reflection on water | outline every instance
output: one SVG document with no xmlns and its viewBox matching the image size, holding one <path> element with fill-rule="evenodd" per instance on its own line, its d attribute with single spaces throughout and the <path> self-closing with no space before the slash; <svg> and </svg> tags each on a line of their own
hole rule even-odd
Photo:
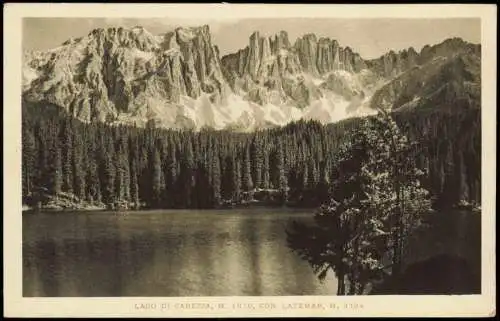
<svg viewBox="0 0 500 321">
<path fill-rule="evenodd" d="M 336 291 L 336 281 L 333 274 L 322 283 L 317 280 L 310 267 L 287 248 L 285 229 L 291 219 L 306 219 L 308 213 L 282 210 L 247 209 L 242 210 L 202 211 L 188 210 L 131 212 L 123 215 L 110 212 L 23 214 L 23 296 L 195 296 L 282 295 L 334 295 Z"/>
</svg>

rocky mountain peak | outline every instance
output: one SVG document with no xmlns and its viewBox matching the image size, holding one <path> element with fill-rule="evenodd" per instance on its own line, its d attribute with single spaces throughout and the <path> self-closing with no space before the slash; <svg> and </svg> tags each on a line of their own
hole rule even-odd
<svg viewBox="0 0 500 321">
<path fill-rule="evenodd" d="M 418 55 L 417 51 L 413 48 L 415 47 L 409 47 L 407 50 L 408 54 L 411 55 Z"/>
<path fill-rule="evenodd" d="M 373 70 L 384 77 L 394 77 L 414 67 L 415 66 L 424 64 L 436 59 L 449 57 L 463 52 L 470 51 L 479 50 L 477 46 L 471 44 L 466 42 L 460 38 L 450 38 L 437 45 L 425 45 L 419 53 L 412 47 L 398 51 L 391 50 L 378 58 L 367 61 L 368 66 Z"/>
<path fill-rule="evenodd" d="M 425 63 L 429 61 L 438 57 L 450 57 L 457 54 L 464 52 L 472 52 L 476 54 L 480 53 L 480 46 L 469 43 L 458 37 L 456 37 L 447 39 L 440 43 L 432 46 L 428 45 L 423 47 L 419 54 L 420 59 L 420 63 Z"/>
<path fill-rule="evenodd" d="M 177 37 L 178 42 L 188 42 L 196 38 L 201 38 L 209 42 L 211 41 L 211 37 L 210 30 L 208 25 L 202 25 L 204 26 L 196 27 L 178 27 L 175 29 L 175 33 Z"/>
<path fill-rule="evenodd" d="M 258 40 L 260 37 L 260 32 L 258 31 L 254 31 L 249 37 L 250 42 L 254 42 L 258 41 Z"/>
<path fill-rule="evenodd" d="M 397 51 L 391 50 L 377 59 L 365 60 L 349 46 L 343 47 L 336 40 L 309 33 L 297 38 L 292 45 L 286 31 L 281 31 L 271 36 L 264 36 L 258 31 L 250 34 L 246 48 L 220 58 L 218 49 L 212 42 L 209 25 L 195 27 L 179 27 L 155 36 L 141 26 L 131 28 L 115 27 L 94 29 L 85 36 L 66 40 L 60 47 L 44 51 L 27 51 L 23 53 L 23 98 L 28 102 L 45 102 L 65 108 L 69 113 L 81 119 L 142 124 L 154 120 L 167 127 L 198 128 L 205 126 L 219 128 L 232 127 L 257 128 L 284 123 L 301 118 L 330 122 L 373 111 L 370 106 L 388 106 L 393 109 L 409 103 L 419 95 L 427 95 L 434 89 L 423 83 L 438 84 L 441 78 L 459 79 L 447 87 L 447 97 L 457 97 L 460 92 L 471 92 L 473 99 L 478 78 L 480 46 L 467 43 L 458 38 L 449 39 L 437 45 L 424 47 L 419 53 L 413 48 Z M 427 79 L 422 83 L 411 79 Z M 444 63 L 457 56 L 453 63 Z"/>
<path fill-rule="evenodd" d="M 273 52 L 277 52 L 281 49 L 289 49 L 291 46 L 287 32 L 283 30 L 282 30 L 275 35 L 273 40 L 271 40 L 271 45 Z"/>
<path fill-rule="evenodd" d="M 312 33 L 306 33 L 308 34 L 304 34 L 304 35 L 298 39 L 301 39 L 305 41 L 316 42 L 317 42 L 317 38 L 316 34 Z"/>
<path fill-rule="evenodd" d="M 94 29 L 90 32 L 85 40 L 87 42 L 92 46 L 96 47 L 101 54 L 104 49 L 110 49 L 110 47 L 123 47 L 136 48 L 143 51 L 152 51 L 158 47 L 155 37 L 145 29 L 139 26 L 131 28 L 115 27 Z"/>
<path fill-rule="evenodd" d="M 138 119 L 146 121 L 153 118 L 165 118 L 168 105 L 180 104 L 183 96 L 195 99 L 205 94 L 209 102 L 214 103 L 223 99 L 227 87 L 221 71 L 218 51 L 211 43 L 210 34 L 208 26 L 192 28 L 179 28 L 156 37 L 141 26 L 130 28 L 100 28 L 92 30 L 89 34 L 78 41 L 69 41 L 59 48 L 42 53 L 30 55 L 23 70 L 25 82 L 25 97 L 29 100 L 45 100 L 68 109 L 70 113 L 82 119 L 115 120 L 132 115 Z"/>
<path fill-rule="evenodd" d="M 249 43 L 248 47 L 249 51 L 253 52 L 257 52 L 263 57 L 259 57 L 265 59 L 265 58 L 278 53 L 280 49 L 290 49 L 290 44 L 288 40 L 288 36 L 286 32 L 282 31 L 273 36 L 267 37 L 263 35 L 258 31 L 254 31 L 249 38 Z"/>
</svg>

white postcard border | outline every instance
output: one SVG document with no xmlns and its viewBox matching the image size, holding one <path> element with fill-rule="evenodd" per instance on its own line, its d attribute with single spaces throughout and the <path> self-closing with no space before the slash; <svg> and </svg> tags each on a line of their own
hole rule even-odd
<svg viewBox="0 0 500 321">
<path fill-rule="evenodd" d="M 85 317 L 242 317 L 361 316 L 491 316 L 496 314 L 495 297 L 495 276 L 496 150 L 496 7 L 491 5 L 336 5 L 255 5 L 215 4 L 35 4 L 9 4 L 4 5 L 4 210 L 4 316 L 19 317 L 52 316 Z M 324 296 L 282 297 L 182 297 L 164 298 L 160 297 L 82 298 L 22 298 L 22 251 L 21 178 L 21 45 L 23 17 L 156 17 L 232 19 L 239 18 L 324 17 L 347 18 L 420 18 L 481 17 L 482 73 L 482 295 L 438 296 L 348 296 L 344 297 Z"/>
</svg>

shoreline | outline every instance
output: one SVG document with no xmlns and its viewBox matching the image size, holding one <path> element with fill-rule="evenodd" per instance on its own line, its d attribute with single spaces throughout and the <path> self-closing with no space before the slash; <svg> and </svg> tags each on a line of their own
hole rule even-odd
<svg viewBox="0 0 500 321">
<path fill-rule="evenodd" d="M 35 212 L 39 211 L 48 212 L 81 212 L 98 211 L 121 212 L 146 211 L 151 210 L 232 210 L 252 208 L 286 208 L 290 209 L 315 210 L 320 206 L 303 205 L 296 201 L 289 201 L 283 204 L 274 200 L 260 200 L 254 199 L 252 200 L 246 200 L 238 203 L 227 200 L 222 201 L 218 206 L 210 207 L 173 207 L 155 208 L 144 206 L 135 207 L 133 204 L 130 206 L 121 206 L 115 207 L 106 205 L 101 203 L 97 205 L 91 205 L 87 203 L 79 203 L 73 202 L 62 205 L 52 203 L 44 204 L 40 204 L 37 206 L 32 206 L 25 204 L 22 205 L 22 212 Z"/>
<path fill-rule="evenodd" d="M 132 204 L 124 204 L 116 206 L 108 206 L 102 203 L 96 204 L 90 204 L 85 202 L 79 203 L 78 202 L 66 203 L 62 205 L 51 203 L 35 206 L 31 206 L 27 204 L 22 204 L 22 213 L 41 212 L 100 212 L 124 212 L 174 210 L 218 210 L 223 211 L 228 210 L 251 209 L 265 208 L 307 210 L 315 213 L 321 205 L 303 204 L 299 201 L 289 200 L 283 204 L 274 200 L 260 200 L 254 199 L 252 200 L 245 200 L 237 203 L 225 200 L 217 206 L 211 207 L 202 207 L 198 208 L 194 207 L 189 208 L 177 207 L 154 208 L 145 206 L 141 206 L 137 207 Z M 481 205 L 461 201 L 457 204 L 444 207 L 438 207 L 432 208 L 436 211 L 463 211 L 477 213 L 481 213 Z"/>
<path fill-rule="evenodd" d="M 65 212 L 69 211 L 74 212 L 80 212 L 99 211 L 106 211 L 107 209 L 106 207 L 92 206 L 85 207 L 65 208 L 44 207 L 44 206 L 37 208 L 29 206 L 23 204 L 22 207 L 22 212 L 35 212 L 39 211 L 48 212 Z"/>
<path fill-rule="evenodd" d="M 64 208 L 46 207 L 36 208 L 23 205 L 22 213 L 27 213 L 42 212 L 46 213 L 69 212 L 104 212 L 123 213 L 132 212 L 155 211 L 175 211 L 173 210 L 182 211 L 224 211 L 252 209 L 260 209 L 258 208 L 267 209 L 308 210 L 313 214 L 319 206 L 315 207 L 307 206 L 297 206 L 292 203 L 285 205 L 278 205 L 274 203 L 252 202 L 229 206 L 222 205 L 217 207 L 203 208 L 177 208 L 173 207 L 159 208 L 147 208 L 149 207 L 133 208 L 113 209 L 101 206 L 86 207 Z"/>
<path fill-rule="evenodd" d="M 128 209 L 110 209 L 102 207 L 82 208 L 63 208 L 59 209 L 53 208 L 40 208 L 42 209 L 26 208 L 23 207 L 22 214 L 54 213 L 72 213 L 76 214 L 80 213 L 101 212 L 112 214 L 124 214 L 138 212 L 169 211 L 215 211 L 228 212 L 236 210 L 249 210 L 267 209 L 293 211 L 309 211 L 312 215 L 316 213 L 317 207 L 282 206 L 281 206 L 261 204 L 258 205 L 226 207 L 206 208 L 150 208 Z M 439 210 L 437 211 L 456 212 L 466 212 L 476 214 L 481 214 L 481 210 L 465 208 L 451 208 L 444 210 Z"/>
</svg>

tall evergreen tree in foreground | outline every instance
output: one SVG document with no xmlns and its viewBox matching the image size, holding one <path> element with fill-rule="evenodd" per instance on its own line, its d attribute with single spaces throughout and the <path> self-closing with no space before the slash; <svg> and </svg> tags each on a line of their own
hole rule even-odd
<svg viewBox="0 0 500 321">
<path fill-rule="evenodd" d="M 314 216 L 315 224 L 311 226 L 295 222 L 288 232 L 288 240 L 290 247 L 311 264 L 320 279 L 324 279 L 329 270 L 333 270 L 338 280 L 338 295 L 348 295 L 363 294 L 368 283 L 381 277 L 385 268 L 384 257 L 388 256 L 392 258 L 391 268 L 394 276 L 400 272 L 403 253 L 409 237 L 419 225 L 422 215 L 430 212 L 430 204 L 427 193 L 419 184 L 420 174 L 408 153 L 410 149 L 405 136 L 400 133 L 396 125 L 388 114 L 382 113 L 374 119 L 364 120 L 358 131 L 354 132 L 350 140 L 341 148 L 336 160 L 334 178 L 329 199 Z"/>
<path fill-rule="evenodd" d="M 374 211 L 378 211 L 384 224 L 384 229 L 390 236 L 389 243 L 392 260 L 392 271 L 393 277 L 398 278 L 402 269 L 404 253 L 407 248 L 410 235 L 421 226 L 423 216 L 431 212 L 430 193 L 420 185 L 426 174 L 416 166 L 416 161 L 412 154 L 412 150 L 418 149 L 419 144 L 416 142 L 410 143 L 405 135 L 401 133 L 400 129 L 388 113 L 381 111 L 377 117 L 372 120 L 368 136 L 369 144 L 372 148 L 373 155 L 361 170 L 372 178 L 368 191 L 371 197 L 369 201 Z"/>
</svg>

